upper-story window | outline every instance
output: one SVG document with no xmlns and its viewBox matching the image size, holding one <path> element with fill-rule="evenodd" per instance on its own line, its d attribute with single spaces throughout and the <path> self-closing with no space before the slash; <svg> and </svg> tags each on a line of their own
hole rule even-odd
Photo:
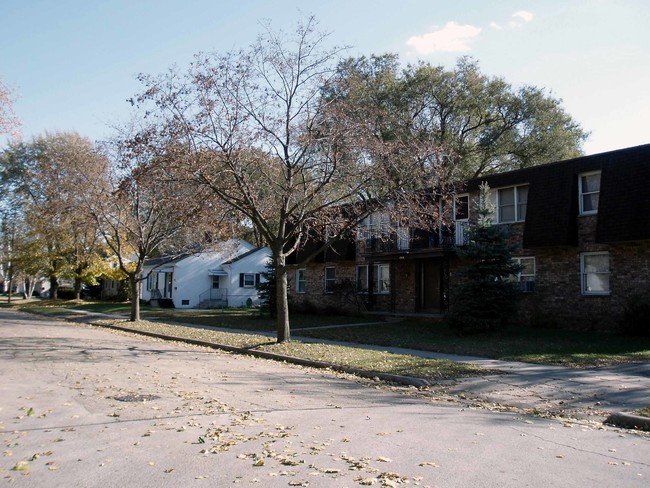
<svg viewBox="0 0 650 488">
<path fill-rule="evenodd" d="M 498 189 L 496 193 L 497 200 L 496 204 L 497 208 L 497 223 L 520 222 L 525 220 L 526 215 L 528 192 L 528 185 L 520 185 L 516 186 Z"/>
<path fill-rule="evenodd" d="M 366 240 L 375 237 L 380 237 L 389 233 L 390 225 L 390 218 L 387 213 L 379 212 L 375 212 L 362 220 L 358 226 L 357 235 L 357 240 Z"/>
<path fill-rule="evenodd" d="M 601 174 L 599 170 L 598 172 L 584 173 L 579 176 L 579 198 L 580 214 L 583 215 L 596 214 L 598 209 L 600 186 Z"/>
<path fill-rule="evenodd" d="M 454 200 L 454 219 L 455 217 L 454 241 L 456 246 L 461 246 L 466 245 L 468 240 L 469 220 L 469 194 L 462 194 L 456 196 Z"/>
<path fill-rule="evenodd" d="M 469 218 L 469 194 L 463 194 L 461 195 L 457 195 L 454 200 L 454 208 L 455 220 L 460 221 L 467 221 Z"/>
</svg>

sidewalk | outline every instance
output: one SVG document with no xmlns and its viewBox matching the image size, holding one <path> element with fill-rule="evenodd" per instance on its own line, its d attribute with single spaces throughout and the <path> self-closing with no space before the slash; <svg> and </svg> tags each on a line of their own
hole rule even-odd
<svg viewBox="0 0 650 488">
<path fill-rule="evenodd" d="M 514 408 L 541 414 L 602 421 L 611 414 L 621 412 L 630 412 L 650 406 L 650 363 L 630 363 L 596 368 L 576 369 L 548 365 L 503 361 L 485 358 L 430 352 L 403 348 L 357 344 L 351 344 L 356 347 L 387 352 L 467 363 L 499 371 L 505 374 L 461 378 L 430 386 L 434 392 L 457 396 L 464 400 L 479 402 L 491 408 L 503 409 Z M 292 336 L 293 340 L 350 346 L 350 343 L 302 337 L 297 329 Z M 177 325 L 238 333 L 249 333 L 239 330 L 183 323 Z M 116 318 L 110 315 L 74 311 L 89 317 Z M 273 338 L 275 333 L 255 332 Z"/>
</svg>

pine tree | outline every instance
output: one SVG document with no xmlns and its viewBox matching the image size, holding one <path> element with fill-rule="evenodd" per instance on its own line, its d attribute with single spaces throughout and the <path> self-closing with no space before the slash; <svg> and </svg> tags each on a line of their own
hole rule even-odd
<svg viewBox="0 0 650 488">
<path fill-rule="evenodd" d="M 257 286 L 258 294 L 261 304 L 261 312 L 268 315 L 274 319 L 276 315 L 277 297 L 276 272 L 273 260 L 269 259 L 267 263 L 265 272 L 261 273 L 262 279 Z"/>
<path fill-rule="evenodd" d="M 489 186 L 485 183 L 481 185 L 479 201 L 476 210 L 478 217 L 477 223 L 471 226 L 468 233 L 469 241 L 467 247 L 459 251 L 459 255 L 467 260 L 468 264 L 460 273 L 462 281 L 453 299 L 449 321 L 450 327 L 460 333 L 467 333 L 489 331 L 505 325 L 516 314 L 518 307 L 519 290 L 509 278 L 521 271 L 521 266 L 512 260 L 513 247 L 508 242 L 508 227 L 492 225 L 491 220 L 494 209 L 488 198 Z"/>
</svg>

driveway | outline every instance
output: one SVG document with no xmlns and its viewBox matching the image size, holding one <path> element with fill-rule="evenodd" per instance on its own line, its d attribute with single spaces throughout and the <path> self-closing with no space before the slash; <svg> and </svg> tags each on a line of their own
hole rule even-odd
<svg viewBox="0 0 650 488">
<path fill-rule="evenodd" d="M 585 486 L 647 486 L 650 473 L 650 437 L 644 434 L 470 408 L 451 402 L 444 404 L 411 394 L 408 388 L 386 388 L 321 371 L 113 332 L 0 310 L 0 436 L 3 446 L 0 474 L 19 487 L 124 487 L 228 486 L 233 485 L 336 487 L 400 485 L 460 487 Z"/>
</svg>

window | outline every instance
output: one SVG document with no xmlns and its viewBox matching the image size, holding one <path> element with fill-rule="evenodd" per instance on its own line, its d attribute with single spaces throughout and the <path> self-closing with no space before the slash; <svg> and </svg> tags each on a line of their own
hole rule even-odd
<svg viewBox="0 0 650 488">
<path fill-rule="evenodd" d="M 260 275 L 253 273 L 240 273 L 239 286 L 245 288 L 252 288 L 256 287 L 259 283 L 259 279 Z"/>
<path fill-rule="evenodd" d="M 580 214 L 583 215 L 596 214 L 598 209 L 601 174 L 600 172 L 593 172 L 579 175 L 579 198 Z"/>
<path fill-rule="evenodd" d="M 219 289 L 220 285 L 220 277 L 218 276 L 212 276 L 212 289 Z"/>
<path fill-rule="evenodd" d="M 525 220 L 527 205 L 528 189 L 528 185 L 522 185 L 497 190 L 497 199 L 498 223 L 515 222 L 520 222 Z"/>
<path fill-rule="evenodd" d="M 296 293 L 305 293 L 306 291 L 306 280 L 305 269 L 298 269 L 296 272 Z"/>
<path fill-rule="evenodd" d="M 460 221 L 467 221 L 469 218 L 469 197 L 466 193 L 465 195 L 457 195 L 454 201 L 455 215 L 455 220 Z"/>
<path fill-rule="evenodd" d="M 378 294 L 385 294 L 390 292 L 390 268 L 388 264 L 376 264 L 374 265 L 363 265 L 357 266 L 356 274 L 357 280 L 357 291 L 363 293 L 368 293 L 370 289 L 370 284 L 372 281 L 372 292 Z"/>
<path fill-rule="evenodd" d="M 520 288 L 522 292 L 527 293 L 533 292 L 534 288 L 536 271 L 535 257 L 513 257 L 513 261 L 523 267 L 517 274 L 512 276 L 512 281 L 519 283 Z"/>
<path fill-rule="evenodd" d="M 360 223 L 357 230 L 357 240 L 367 240 L 376 237 L 381 237 L 389 233 L 390 225 L 390 216 L 386 213 L 376 212 L 363 219 Z"/>
<path fill-rule="evenodd" d="M 157 288 L 157 282 L 158 274 L 154 272 L 152 272 L 148 275 L 147 280 L 147 290 L 153 290 Z"/>
<path fill-rule="evenodd" d="M 605 252 L 581 253 L 581 269 L 582 295 L 608 295 L 610 292 L 610 280 L 609 257 L 609 253 Z"/>
<path fill-rule="evenodd" d="M 336 267 L 325 267 L 324 271 L 325 277 L 325 293 L 333 293 L 334 289 L 334 285 L 336 284 Z"/>
</svg>

